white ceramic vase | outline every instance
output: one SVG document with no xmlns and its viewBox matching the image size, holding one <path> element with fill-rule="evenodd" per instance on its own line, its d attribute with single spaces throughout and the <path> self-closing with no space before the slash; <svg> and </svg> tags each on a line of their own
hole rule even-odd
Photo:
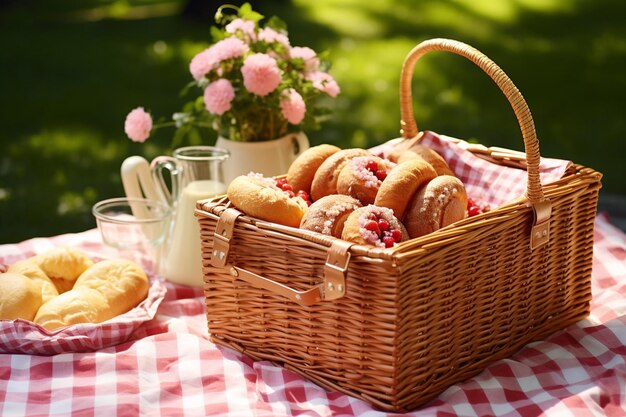
<svg viewBox="0 0 626 417">
<path fill-rule="evenodd" d="M 245 175 L 251 172 L 261 173 L 265 176 L 272 176 L 286 174 L 289 167 L 299 154 L 310 147 L 307 136 L 302 132 L 290 133 L 280 138 L 274 140 L 257 142 L 243 142 L 233 141 L 219 136 L 215 147 L 226 149 L 230 152 L 230 158 L 224 162 L 224 177 L 227 184 L 239 175 Z"/>
</svg>

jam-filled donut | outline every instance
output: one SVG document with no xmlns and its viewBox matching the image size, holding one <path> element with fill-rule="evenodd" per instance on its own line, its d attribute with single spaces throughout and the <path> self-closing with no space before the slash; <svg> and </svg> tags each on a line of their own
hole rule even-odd
<svg viewBox="0 0 626 417">
<path fill-rule="evenodd" d="M 312 200 L 315 201 L 327 195 L 337 194 L 337 181 L 340 173 L 346 163 L 354 157 L 371 155 L 368 151 L 358 148 L 347 149 L 341 150 L 328 157 L 319 167 L 315 173 L 311 186 L 311 191 L 310 195 Z"/>
<path fill-rule="evenodd" d="M 404 223 L 411 238 L 419 237 L 430 233 L 466 217 L 468 199 L 463 183 L 455 176 L 442 175 L 433 179 L 418 191 L 410 203 L 404 218 Z"/>
<path fill-rule="evenodd" d="M 420 158 L 414 158 L 403 162 L 397 165 L 388 173 L 387 177 L 380 187 L 376 196 L 374 203 L 375 205 L 392 209 L 394 214 L 397 218 L 402 219 L 406 209 L 411 199 L 421 187 L 437 176 L 436 172 L 432 166 Z"/>
<path fill-rule="evenodd" d="M 251 173 L 237 177 L 228 185 L 227 196 L 234 206 L 246 214 L 259 219 L 294 227 L 299 227 L 302 218 L 308 207 L 305 199 L 294 194 L 291 190 L 285 191 L 280 189 L 273 178 L 265 178 L 260 174 Z"/>
<path fill-rule="evenodd" d="M 341 150 L 339 147 L 328 144 L 322 144 L 308 149 L 302 153 L 293 161 L 288 170 L 287 175 L 287 182 L 292 186 L 294 191 L 304 191 L 309 195 L 311 192 L 311 186 L 315 174 L 317 170 L 324 161 L 333 154 Z"/>
<path fill-rule="evenodd" d="M 357 209 L 349 215 L 344 225 L 342 235 L 342 239 L 359 244 L 371 245 L 383 248 L 388 248 L 393 246 L 398 243 L 408 240 L 409 236 L 405 228 L 393 214 L 392 210 L 384 207 L 380 207 L 372 205 L 368 205 Z"/>
<path fill-rule="evenodd" d="M 334 194 L 322 197 L 311 205 L 301 221 L 300 228 L 317 232 L 339 238 L 341 238 L 344 224 L 348 216 L 355 210 L 363 205 L 356 199 L 346 195 Z"/>
<path fill-rule="evenodd" d="M 373 155 L 352 158 L 343 168 L 339 176 L 337 183 L 337 192 L 341 194 L 349 195 L 359 200 L 363 205 L 373 204 L 377 193 L 383 182 L 387 176 L 389 171 L 396 165 L 392 162 Z"/>
</svg>

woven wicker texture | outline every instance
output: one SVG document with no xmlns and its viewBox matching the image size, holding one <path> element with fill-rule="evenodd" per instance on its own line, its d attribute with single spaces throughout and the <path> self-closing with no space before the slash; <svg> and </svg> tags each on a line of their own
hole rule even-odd
<svg viewBox="0 0 626 417">
<path fill-rule="evenodd" d="M 355 245 L 348 248 L 349 260 L 345 275 L 345 294 L 336 300 L 323 299 L 305 306 L 237 274 L 233 266 L 299 292 L 325 285 L 325 266 L 332 237 L 260 221 L 241 215 L 232 223 L 232 236 L 215 238 L 221 215 L 233 212 L 225 196 L 198 203 L 196 212 L 201 230 L 208 326 L 213 341 L 258 359 L 273 360 L 327 388 L 353 395 L 385 410 L 408 411 L 428 402 L 451 385 L 480 372 L 491 362 L 511 355 L 529 342 L 542 338 L 585 317 L 589 309 L 593 228 L 601 175 L 591 169 L 576 165 L 561 180 L 541 186 L 538 173 L 535 181 L 529 173 L 527 196 L 479 216 L 463 220 L 448 227 L 388 249 Z M 531 116 L 522 97 L 498 67 L 473 48 L 450 40 L 432 40 L 418 46 L 406 57 L 401 86 L 404 122 L 410 116 L 410 77 L 405 76 L 420 55 L 432 50 L 444 50 L 464 54 L 492 76 L 500 87 L 503 83 L 520 122 L 526 146 L 526 159 L 517 152 L 495 148 L 476 147 L 481 156 L 497 165 L 539 167 L 539 151 Z M 551 205 L 549 241 L 533 250 L 529 242 L 535 219 L 532 202 L 546 199 Z M 221 264 L 214 256 L 216 247 L 222 248 L 226 241 L 227 252 Z M 414 122 L 404 124 L 406 138 L 418 134 Z"/>
</svg>

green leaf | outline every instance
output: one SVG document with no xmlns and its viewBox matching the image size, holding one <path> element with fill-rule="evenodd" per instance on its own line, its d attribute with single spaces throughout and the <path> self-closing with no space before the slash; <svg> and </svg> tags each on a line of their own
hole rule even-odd
<svg viewBox="0 0 626 417">
<path fill-rule="evenodd" d="M 202 96 L 200 96 L 196 98 L 195 102 L 195 106 L 194 106 L 196 111 L 200 111 L 204 109 L 205 108 L 204 101 L 204 97 Z"/>
<path fill-rule="evenodd" d="M 190 101 L 192 102 L 185 103 L 182 110 L 186 113 L 192 113 L 195 109 L 195 103 L 194 101 Z"/>
<path fill-rule="evenodd" d="M 214 42 L 218 42 L 226 37 L 226 33 L 221 29 L 215 26 L 211 26 L 210 31 L 211 36 Z"/>
<path fill-rule="evenodd" d="M 243 19 L 252 21 L 256 23 L 257 23 L 265 17 L 263 15 L 259 13 L 254 11 L 251 6 L 250 3 L 244 3 L 239 9 L 239 14 L 238 12 L 239 17 Z"/>
<path fill-rule="evenodd" d="M 272 16 L 266 23 L 266 27 L 269 27 L 277 31 L 282 33 L 287 34 L 287 24 L 282 20 L 276 16 Z"/>
<path fill-rule="evenodd" d="M 179 97 L 183 97 L 189 93 L 190 88 L 194 87 L 198 84 L 197 83 L 194 79 L 193 81 L 191 81 L 185 85 L 179 94 Z"/>
</svg>

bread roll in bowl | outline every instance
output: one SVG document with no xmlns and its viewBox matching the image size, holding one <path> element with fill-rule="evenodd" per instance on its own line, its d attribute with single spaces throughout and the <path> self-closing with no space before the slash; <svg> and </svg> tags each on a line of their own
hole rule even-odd
<svg viewBox="0 0 626 417">
<path fill-rule="evenodd" d="M 302 218 L 308 207 L 306 201 L 299 197 L 291 197 L 285 192 L 275 185 L 275 181 L 271 178 L 264 178 L 257 174 L 236 177 L 229 185 L 227 191 L 227 197 L 239 210 L 248 215 L 259 219 L 294 227 L 299 227 Z"/>
<path fill-rule="evenodd" d="M 37 283 L 21 274 L 8 272 L 0 274 L 0 320 L 7 320 L 22 319 L 32 321 L 36 314 L 42 303 L 42 295 L 41 290 Z"/>
<path fill-rule="evenodd" d="M 347 195 L 333 194 L 321 198 L 312 204 L 302 219 L 300 226 L 301 229 L 309 230 L 336 237 L 341 238 L 344 222 L 351 213 L 363 205 L 356 199 Z"/>
<path fill-rule="evenodd" d="M 315 201 L 327 195 L 337 194 L 337 184 L 338 178 L 345 164 L 351 159 L 360 156 L 367 156 L 371 154 L 367 151 L 359 148 L 352 148 L 338 151 L 329 157 L 320 165 L 315 174 L 311 186 L 311 191 L 310 195 L 313 201 Z"/>
<path fill-rule="evenodd" d="M 418 191 L 410 203 L 404 218 L 404 223 L 411 238 L 415 238 L 428 234 L 462 219 L 467 216 L 467 195 L 463 183 L 455 176 L 442 175 L 433 179 Z"/>
<path fill-rule="evenodd" d="M 41 288 L 42 299 L 44 303 L 64 292 L 72 288 L 77 278 L 86 270 L 94 264 L 93 262 L 82 250 L 69 247 L 58 247 L 29 258 L 16 262 L 9 267 L 8 272 L 12 272 L 22 274 L 33 280 Z"/>
<path fill-rule="evenodd" d="M 381 184 L 373 205 L 390 208 L 398 219 L 403 219 L 405 211 L 412 198 L 421 187 L 437 176 L 437 174 L 433 167 L 420 158 L 415 158 L 403 162 L 395 166 L 388 174 L 386 180 Z"/>
<path fill-rule="evenodd" d="M 393 214 L 392 210 L 388 208 L 369 205 L 357 209 L 351 213 L 345 221 L 341 238 L 345 240 L 359 244 L 376 246 L 383 248 L 391 247 L 398 243 L 410 239 L 404 226 Z"/>
<path fill-rule="evenodd" d="M 315 174 L 320 165 L 329 157 L 341 149 L 336 146 L 328 144 L 322 144 L 310 148 L 306 150 L 295 159 L 290 166 L 287 173 L 287 182 L 292 186 L 294 191 L 304 190 L 309 195 L 311 192 L 311 186 Z"/>
<path fill-rule="evenodd" d="M 91 289 L 100 292 L 108 303 L 111 316 L 112 317 L 125 313 L 145 299 L 147 295 L 149 287 L 148 277 L 142 268 L 134 262 L 124 259 L 111 259 L 99 262 L 94 265 L 84 272 L 76 281 L 73 290 L 86 289 Z"/>
<path fill-rule="evenodd" d="M 392 162 L 373 155 L 361 156 L 350 159 L 344 166 L 341 171 L 337 183 L 337 193 L 342 194 L 349 195 L 357 199 L 364 205 L 373 204 L 379 189 L 387 176 L 389 171 L 396 165 Z"/>
<path fill-rule="evenodd" d="M 55 284 L 41 269 L 38 265 L 30 258 L 22 260 L 16 262 L 10 266 L 6 272 L 9 272 L 23 275 L 34 282 L 39 289 L 43 303 L 47 302 L 59 295 L 59 291 Z"/>
<path fill-rule="evenodd" d="M 109 303 L 102 293 L 95 289 L 85 288 L 76 288 L 61 294 L 42 306 L 33 321 L 50 331 L 67 326 L 82 323 L 100 323 L 110 319 L 116 316 L 114 306 Z"/>
<path fill-rule="evenodd" d="M 95 263 L 88 257 L 86 253 L 79 249 L 70 247 L 58 247 L 45 252 L 36 256 L 33 260 L 38 264 L 41 269 L 55 284 L 60 293 L 64 292 L 72 288 L 77 278 L 90 267 Z"/>
</svg>

